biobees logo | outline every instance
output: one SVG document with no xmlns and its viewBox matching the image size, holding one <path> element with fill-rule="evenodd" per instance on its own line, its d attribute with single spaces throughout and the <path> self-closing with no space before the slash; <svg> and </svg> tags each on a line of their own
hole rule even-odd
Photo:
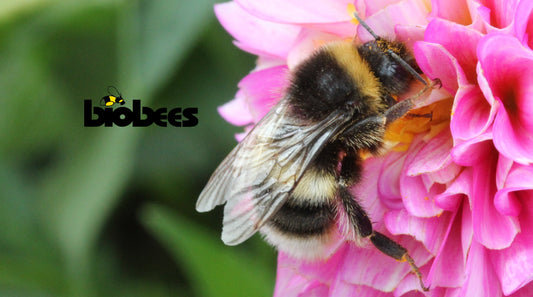
<svg viewBox="0 0 533 297">
<path fill-rule="evenodd" d="M 92 100 L 88 99 L 84 100 L 84 127 L 100 127 L 98 126 L 110 127 L 116 126 L 123 127 L 131 125 L 134 127 L 146 127 L 155 124 L 161 127 L 167 127 L 167 123 L 175 127 L 194 127 L 199 123 L 197 118 L 198 108 L 194 107 L 185 108 L 177 107 L 170 109 L 167 113 L 167 108 L 160 108 L 156 110 L 145 106 L 141 106 L 141 100 L 137 99 L 131 100 L 132 108 L 124 107 L 114 108 L 118 105 L 125 105 L 126 101 L 116 87 L 112 86 L 108 88 L 108 95 L 101 98 L 99 102 L 99 106 L 93 106 Z"/>
</svg>

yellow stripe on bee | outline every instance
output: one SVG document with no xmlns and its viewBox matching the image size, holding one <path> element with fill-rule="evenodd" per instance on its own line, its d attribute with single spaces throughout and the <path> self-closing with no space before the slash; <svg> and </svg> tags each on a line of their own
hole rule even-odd
<svg viewBox="0 0 533 297">
<path fill-rule="evenodd" d="M 370 111 L 376 113 L 380 110 L 384 110 L 385 106 L 380 97 L 381 84 L 370 69 L 370 67 L 367 63 L 359 54 L 356 48 L 352 42 L 334 42 L 327 45 L 327 50 L 335 59 L 339 64 L 349 75 L 353 79 L 355 86 L 362 86 L 359 90 L 362 95 L 368 99 L 372 98 L 373 100 L 367 103 L 375 103 L 369 106 L 372 110 Z"/>
<path fill-rule="evenodd" d="M 295 199 L 299 201 L 306 201 L 313 205 L 321 204 L 335 198 L 335 196 L 337 189 L 337 183 L 333 174 L 321 173 L 316 170 L 311 168 L 306 171 L 293 191 L 292 196 Z"/>
</svg>

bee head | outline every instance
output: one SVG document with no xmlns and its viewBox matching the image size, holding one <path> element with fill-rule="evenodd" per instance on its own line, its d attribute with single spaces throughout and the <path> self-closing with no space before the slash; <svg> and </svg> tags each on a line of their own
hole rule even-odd
<svg viewBox="0 0 533 297">
<path fill-rule="evenodd" d="M 420 71 L 413 56 L 408 50 L 403 43 L 395 41 L 390 41 L 380 38 L 366 43 L 358 47 L 359 54 L 365 59 L 376 77 L 377 77 L 386 91 L 391 94 L 399 94 L 405 92 L 408 88 L 409 84 L 414 78 L 412 74 L 401 64 L 399 60 L 391 56 L 391 52 L 395 54 L 417 72 Z"/>
</svg>

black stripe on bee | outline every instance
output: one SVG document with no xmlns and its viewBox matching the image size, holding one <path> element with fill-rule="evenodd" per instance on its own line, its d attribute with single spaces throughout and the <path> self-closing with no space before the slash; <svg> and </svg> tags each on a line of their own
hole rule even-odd
<svg viewBox="0 0 533 297">
<path fill-rule="evenodd" d="M 315 205 L 290 202 L 284 204 L 269 222 L 270 226 L 283 233 L 288 233 L 294 236 L 305 237 L 313 235 L 320 235 L 326 233 L 335 222 L 335 214 L 334 205 L 330 203 L 323 203 Z"/>
</svg>

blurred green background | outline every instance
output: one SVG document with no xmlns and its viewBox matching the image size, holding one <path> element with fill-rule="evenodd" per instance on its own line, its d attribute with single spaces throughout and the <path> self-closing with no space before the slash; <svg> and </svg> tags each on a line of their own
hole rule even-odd
<svg viewBox="0 0 533 297">
<path fill-rule="evenodd" d="M 220 240 L 222 208 L 206 214 L 195 213 L 194 207 L 198 194 L 218 164 L 236 143 L 233 134 L 243 130 L 227 123 L 217 114 L 216 107 L 233 98 L 239 80 L 254 67 L 254 57 L 238 50 L 213 16 L 213 0 L 133 0 L 62 1 L 58 0 L 1 0 L 0 8 L 0 296 L 272 296 L 275 274 L 275 252 L 257 236 L 239 246 L 226 248 Z M 141 99 L 142 104 L 153 108 L 198 107 L 199 125 L 193 128 L 157 127 L 83 128 L 83 99 L 96 101 L 106 95 L 108 85 L 116 86 L 126 99 Z"/>
</svg>

